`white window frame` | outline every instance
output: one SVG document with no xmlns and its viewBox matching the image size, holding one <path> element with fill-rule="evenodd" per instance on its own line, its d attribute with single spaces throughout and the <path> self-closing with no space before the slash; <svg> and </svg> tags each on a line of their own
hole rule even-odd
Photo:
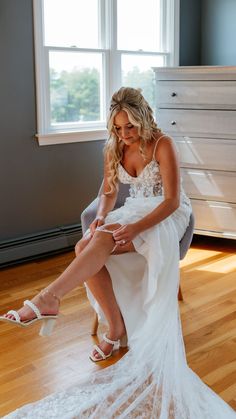
<svg viewBox="0 0 236 419">
<path fill-rule="evenodd" d="M 108 110 L 109 103 L 112 93 L 121 87 L 121 60 L 122 54 L 131 54 L 164 56 L 164 66 L 179 66 L 179 24 L 180 0 L 161 0 L 162 4 L 163 24 L 167 26 L 166 31 L 162 30 L 163 36 L 167 35 L 163 40 L 166 52 L 160 53 L 156 53 L 152 51 L 139 51 L 117 50 L 117 40 L 116 36 L 117 32 L 117 16 L 116 12 L 117 8 L 117 0 L 100 0 L 101 24 L 104 32 L 101 35 L 103 43 L 103 48 L 94 49 L 80 48 L 73 48 L 44 46 L 43 31 L 43 0 L 33 0 L 34 30 L 35 60 L 36 92 L 37 120 L 37 132 L 36 137 L 38 141 L 39 145 L 50 145 L 67 143 L 99 140 L 103 140 L 107 137 L 106 122 L 92 122 L 88 124 L 81 125 L 70 123 L 70 128 L 67 130 L 67 124 L 60 125 L 60 131 L 51 129 L 49 120 L 50 110 L 48 109 L 49 103 L 49 64 L 48 59 L 49 55 L 49 51 L 59 51 L 98 52 L 102 53 L 104 58 L 103 79 L 101 83 L 101 90 L 104 94 L 103 109 Z"/>
</svg>

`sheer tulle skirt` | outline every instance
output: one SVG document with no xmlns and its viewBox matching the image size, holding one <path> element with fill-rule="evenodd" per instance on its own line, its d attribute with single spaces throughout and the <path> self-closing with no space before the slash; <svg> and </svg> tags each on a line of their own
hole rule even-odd
<svg viewBox="0 0 236 419">
<path fill-rule="evenodd" d="M 132 253 L 110 257 L 106 265 L 111 275 L 115 294 L 123 315 L 128 333 L 130 351 L 118 362 L 112 366 L 85 377 L 66 391 L 54 394 L 38 402 L 26 406 L 10 414 L 6 418 L 52 418 L 69 419 L 76 418 L 111 419 L 115 418 L 176 419 L 236 419 L 236 413 L 219 397 L 197 377 L 195 373 L 187 366 L 179 316 L 177 295 L 179 282 L 179 241 L 187 227 L 191 210 L 189 200 L 182 193 L 180 207 L 167 219 L 136 237 L 134 243 L 137 253 Z M 150 198 L 128 198 L 124 206 L 110 213 L 106 219 L 107 223 L 118 222 L 122 224 L 137 220 L 152 210 L 162 200 L 160 196 Z M 89 296 L 102 321 L 103 314 L 90 294 Z"/>
</svg>

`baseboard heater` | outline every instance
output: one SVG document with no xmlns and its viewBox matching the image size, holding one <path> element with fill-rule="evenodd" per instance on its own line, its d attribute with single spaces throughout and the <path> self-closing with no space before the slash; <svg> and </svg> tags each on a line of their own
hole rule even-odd
<svg viewBox="0 0 236 419">
<path fill-rule="evenodd" d="M 76 243 L 82 236 L 82 231 L 81 224 L 76 224 L 74 225 L 58 227 L 54 229 L 20 237 L 3 241 L 0 241 L 0 267 L 2 268 L 8 266 L 43 257 L 52 254 L 60 253 L 60 252 L 72 249 Z"/>
</svg>

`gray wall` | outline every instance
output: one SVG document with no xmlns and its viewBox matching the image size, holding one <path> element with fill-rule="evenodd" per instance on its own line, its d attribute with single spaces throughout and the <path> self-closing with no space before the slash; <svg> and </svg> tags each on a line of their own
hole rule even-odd
<svg viewBox="0 0 236 419">
<path fill-rule="evenodd" d="M 180 66 L 203 65 L 236 65 L 236 0 L 180 0 Z"/>
<path fill-rule="evenodd" d="M 201 65 L 236 65 L 236 0 L 202 0 L 202 48 Z"/>
<path fill-rule="evenodd" d="M 0 0 L 0 49 L 1 53 L 0 102 L 0 192 L 0 243 L 4 240 L 51 229 L 60 226 L 79 223 L 81 211 L 96 194 L 102 175 L 102 142 L 78 143 L 73 144 L 39 147 L 33 136 L 36 132 L 34 63 L 33 50 L 33 39 L 32 0 Z"/>
<path fill-rule="evenodd" d="M 180 0 L 180 48 L 179 65 L 183 66 L 200 65 L 201 63 L 201 0 Z"/>
</svg>

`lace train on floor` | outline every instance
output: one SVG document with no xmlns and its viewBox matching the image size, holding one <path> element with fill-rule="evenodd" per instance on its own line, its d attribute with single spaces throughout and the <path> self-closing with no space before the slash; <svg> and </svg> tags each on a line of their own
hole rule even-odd
<svg viewBox="0 0 236 419">
<path fill-rule="evenodd" d="M 118 299 L 124 297 L 125 303 L 129 302 L 129 311 L 123 312 L 126 306 L 122 306 L 122 313 L 126 318 L 130 348 L 129 352 L 115 365 L 89 375 L 68 390 L 54 394 L 40 401 L 23 407 L 5 417 L 9 419 L 31 418 L 84 419 L 132 419 L 136 418 L 155 419 L 236 419 L 236 414 L 227 404 L 199 379 L 197 375 L 187 366 L 177 302 L 179 261 L 179 239 L 186 226 L 190 211 L 188 203 L 183 200 L 179 210 L 157 226 L 144 232 L 134 242 L 139 257 L 142 259 L 143 267 L 140 271 L 140 278 L 133 279 L 133 283 L 120 292 Z M 107 221 L 129 222 L 149 212 L 157 203 L 157 197 L 138 204 L 132 199 L 120 210 L 114 211 Z M 120 271 L 124 274 L 129 267 L 133 271 L 134 254 L 127 255 L 111 256 L 107 266 L 116 278 Z M 129 299 L 133 291 L 133 300 Z M 130 256 L 132 263 L 128 263 Z M 123 288 L 122 282 L 118 284 Z M 135 314 L 138 319 L 134 321 Z"/>
</svg>

